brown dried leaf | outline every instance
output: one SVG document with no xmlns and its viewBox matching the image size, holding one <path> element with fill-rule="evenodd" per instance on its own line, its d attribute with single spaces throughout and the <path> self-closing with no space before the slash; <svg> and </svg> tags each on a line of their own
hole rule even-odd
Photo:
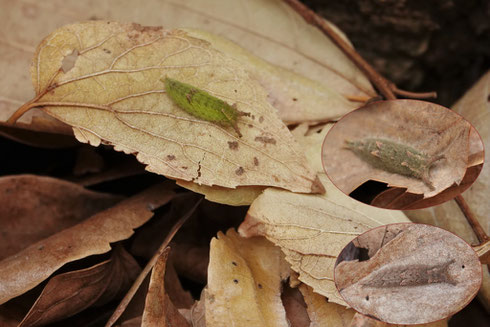
<svg viewBox="0 0 490 327">
<path fill-rule="evenodd" d="M 355 312 L 354 310 L 345 308 L 345 307 L 338 304 L 329 302 L 322 296 L 313 292 L 312 288 L 302 283 L 299 288 L 304 297 L 311 321 L 310 327 L 349 327 Z"/>
<path fill-rule="evenodd" d="M 139 266 L 132 256 L 121 247 L 116 247 L 110 259 L 89 268 L 61 274 L 51 278 L 36 302 L 32 307 L 19 326 L 26 327 L 43 326 L 73 315 L 84 310 L 93 305 L 98 306 L 106 303 L 121 295 L 130 287 L 132 282 L 137 276 L 140 270 Z"/>
<path fill-rule="evenodd" d="M 115 206 L 92 216 L 86 220 L 38 242 L 15 254 L 0 261 L 0 304 L 27 291 L 36 286 L 64 264 L 76 260 L 92 255 L 108 252 L 111 248 L 110 243 L 128 238 L 133 234 L 133 230 L 149 220 L 153 215 L 152 210 L 170 201 L 175 194 L 164 185 L 157 185 L 121 202 Z"/>
<path fill-rule="evenodd" d="M 432 322 L 447 318 L 467 305 L 476 294 L 481 284 L 481 266 L 475 252 L 464 241 L 453 234 L 442 229 L 427 225 L 411 224 L 394 224 L 372 230 L 356 238 L 341 254 L 342 261 L 335 266 L 335 282 L 344 300 L 357 311 L 388 323 L 397 324 L 419 324 Z M 360 261 L 360 256 L 352 255 L 359 247 L 369 250 L 369 259 Z"/>
<path fill-rule="evenodd" d="M 205 295 L 206 325 L 210 327 L 235 325 L 233 326 L 288 326 L 284 309 L 280 296 L 281 282 L 286 276 L 282 255 L 279 249 L 263 238 L 243 239 L 231 228 L 226 235 L 219 232 L 217 238 L 213 238 L 211 242 L 210 261 L 208 271 L 208 285 Z"/>
<path fill-rule="evenodd" d="M 32 124 L 19 123 L 15 125 L 8 124 L 5 122 L 0 121 L 0 135 L 20 143 L 26 144 L 32 146 L 51 149 L 52 148 L 63 148 L 77 145 L 78 143 L 74 137 L 71 127 L 56 120 L 50 117 L 49 120 L 42 117 L 32 117 Z"/>
<path fill-rule="evenodd" d="M 72 126 L 77 140 L 97 146 L 102 142 L 113 145 L 116 150 L 136 154 L 139 161 L 148 165 L 147 170 L 175 178 L 211 186 L 215 185 L 232 188 L 248 185 L 276 186 L 298 192 L 322 192 L 315 174 L 310 170 L 298 145 L 278 117 L 275 109 L 267 102 L 265 92 L 236 60 L 212 48 L 207 41 L 194 38 L 179 30 L 167 31 L 157 27 L 145 27 L 135 24 L 123 24 L 98 21 L 66 26 L 53 32 L 38 47 L 32 67 L 32 76 L 36 91 L 36 106 L 42 106 L 47 113 Z M 238 106 L 238 110 L 249 113 L 250 117 L 240 117 L 238 125 L 244 137 L 239 138 L 233 129 L 193 117 L 175 104 L 165 93 L 161 79 L 168 76 L 195 86 Z M 78 54 L 74 67 L 65 73 L 60 69 L 64 58 L 75 50 Z M 256 159 L 261 163 L 257 167 Z"/>
<path fill-rule="evenodd" d="M 292 327 L 310 327 L 311 321 L 308 315 L 305 302 L 301 293 L 298 288 L 291 288 L 286 283 L 283 287 L 281 296 L 282 302 L 286 312 L 287 319 Z"/>
<path fill-rule="evenodd" d="M 368 317 L 360 314 L 356 313 L 353 318 L 351 323 L 348 327 L 397 327 L 397 326 L 401 327 L 405 327 L 408 325 L 397 325 L 385 323 Z M 411 325 L 409 326 L 416 327 L 448 327 L 447 319 L 446 319 L 435 322 L 426 324 L 421 324 Z"/>
<path fill-rule="evenodd" d="M 154 327 L 158 326 L 171 327 L 188 327 L 189 325 L 183 316 L 177 310 L 166 293 L 164 280 L 167 260 L 170 248 L 166 248 L 166 250 L 161 254 L 152 271 L 148 293 L 146 298 L 145 309 L 143 313 L 141 327 Z"/>
<path fill-rule="evenodd" d="M 424 194 L 425 198 L 436 195 L 454 184 L 460 184 L 468 167 L 470 124 L 460 116 L 441 106 L 427 102 L 411 100 L 394 100 L 373 103 L 346 116 L 336 125 L 326 137 L 323 149 L 323 160 L 327 173 L 334 183 L 346 194 L 350 193 L 367 180 L 375 180 L 387 183 L 390 186 L 405 187 L 409 193 Z M 430 170 L 430 181 L 433 185 L 433 190 L 421 179 L 402 175 L 375 168 L 346 147 L 346 141 L 356 141 L 375 138 L 390 141 L 409 146 L 420 152 L 426 153 L 429 158 L 434 158 L 443 154 L 445 158 L 434 163 Z M 403 159 L 395 157 L 395 162 Z M 381 154 L 370 152 L 374 156 Z M 384 143 L 380 143 L 381 149 Z"/>
<path fill-rule="evenodd" d="M 16 253 L 29 245 L 78 223 L 90 216 L 113 205 L 122 198 L 117 196 L 89 191 L 78 185 L 54 178 L 31 175 L 16 175 L 0 177 L 0 225 L 1 234 L 0 249 L 0 260 Z"/>
<path fill-rule="evenodd" d="M 314 291 L 327 297 L 329 301 L 346 305 L 338 293 L 333 282 L 333 270 L 335 259 L 343 247 L 347 244 L 356 236 L 373 227 L 390 223 L 408 221 L 401 212 L 383 210 L 363 204 L 351 198 L 340 191 L 329 181 L 325 174 L 319 173 L 320 178 L 327 191 L 325 195 L 317 195 L 297 194 L 271 188 L 266 189 L 252 204 L 244 221 L 239 228 L 240 234 L 244 236 L 262 235 L 281 248 L 293 270 L 299 273 L 299 280 L 312 287 Z M 326 126 L 321 132 L 301 137 L 301 133 L 295 134 L 305 150 L 311 166 L 318 170 L 322 170 L 321 159 L 319 154 L 324 137 L 328 130 Z"/>
</svg>

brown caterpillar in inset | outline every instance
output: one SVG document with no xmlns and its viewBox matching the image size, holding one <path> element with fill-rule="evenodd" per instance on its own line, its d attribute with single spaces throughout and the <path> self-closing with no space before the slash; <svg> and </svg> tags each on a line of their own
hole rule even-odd
<svg viewBox="0 0 490 327">
<path fill-rule="evenodd" d="M 435 162 L 445 158 L 443 154 L 434 157 L 430 157 L 426 154 L 411 147 L 406 145 L 383 139 L 368 138 L 363 140 L 351 141 L 345 140 L 346 148 L 352 151 L 362 159 L 374 167 L 393 173 L 420 179 L 432 190 L 435 188 L 430 180 L 430 169 Z"/>
<path fill-rule="evenodd" d="M 359 283 L 363 286 L 379 288 L 403 286 L 417 286 L 438 283 L 447 283 L 453 285 L 457 282 L 449 275 L 448 270 L 449 266 L 456 261 L 452 259 L 444 263 L 435 265 L 418 265 L 388 266 L 383 267 L 373 272 L 363 279 L 367 279 Z"/>
</svg>

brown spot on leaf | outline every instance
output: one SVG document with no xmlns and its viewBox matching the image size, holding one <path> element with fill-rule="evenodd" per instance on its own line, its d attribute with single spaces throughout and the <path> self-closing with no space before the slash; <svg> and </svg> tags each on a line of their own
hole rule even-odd
<svg viewBox="0 0 490 327">
<path fill-rule="evenodd" d="M 264 144 L 276 144 L 276 140 L 274 138 L 262 136 L 257 136 L 259 137 L 255 137 L 255 141 L 260 142 Z"/>
<path fill-rule="evenodd" d="M 259 123 L 262 123 L 264 121 L 264 117 L 262 116 L 260 116 L 259 119 Z"/>
<path fill-rule="evenodd" d="M 167 159 L 170 160 L 170 161 L 175 159 L 176 157 L 173 155 L 167 155 Z"/>
<path fill-rule="evenodd" d="M 298 99 L 296 98 L 292 98 L 292 99 L 295 103 Z"/>
<path fill-rule="evenodd" d="M 142 33 L 151 32 L 157 32 L 162 30 L 163 28 L 159 26 L 143 26 L 139 24 L 135 23 L 133 23 L 132 26 L 133 29 L 137 31 Z"/>
<path fill-rule="evenodd" d="M 238 148 L 238 142 L 236 141 L 228 141 L 228 145 L 231 150 L 237 150 Z"/>
<path fill-rule="evenodd" d="M 189 169 L 188 168 L 187 166 L 182 166 L 181 168 L 185 170 Z"/>
<path fill-rule="evenodd" d="M 239 176 L 243 174 L 245 170 L 244 169 L 243 167 L 239 167 L 235 172 L 237 176 L 238 175 Z"/>
<path fill-rule="evenodd" d="M 254 165 L 257 166 L 259 165 L 259 161 L 257 157 L 254 157 Z"/>
</svg>

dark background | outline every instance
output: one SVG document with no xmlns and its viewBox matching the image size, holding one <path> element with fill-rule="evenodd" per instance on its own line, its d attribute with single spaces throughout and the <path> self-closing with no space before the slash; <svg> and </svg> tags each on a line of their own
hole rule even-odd
<svg viewBox="0 0 490 327">
<path fill-rule="evenodd" d="M 450 106 L 458 99 L 490 68 L 490 0 L 345 0 L 339 1 L 317 0 L 302 0 L 306 5 L 336 25 L 346 34 L 360 54 L 379 72 L 392 81 L 400 88 L 412 91 L 437 91 L 438 95 L 436 102 L 445 106 Z"/>
</svg>

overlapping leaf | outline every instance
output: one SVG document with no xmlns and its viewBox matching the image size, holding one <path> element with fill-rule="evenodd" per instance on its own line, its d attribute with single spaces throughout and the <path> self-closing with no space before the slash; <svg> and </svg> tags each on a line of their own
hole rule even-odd
<svg viewBox="0 0 490 327">
<path fill-rule="evenodd" d="M 92 255 L 108 252 L 111 248 L 109 244 L 130 237 L 133 233 L 133 229 L 139 227 L 153 216 L 152 209 L 165 204 L 173 198 L 174 193 L 165 186 L 158 185 L 121 202 L 113 207 L 98 213 L 80 223 L 33 244 L 21 251 L 0 261 L 0 304 L 25 292 L 39 284 L 64 264 Z"/>
<path fill-rule="evenodd" d="M 280 187 L 299 192 L 315 192 L 322 191 L 314 173 L 309 169 L 299 147 L 266 99 L 267 93 L 249 77 L 248 73 L 237 61 L 214 49 L 205 41 L 191 37 L 182 31 L 106 22 L 88 22 L 64 27 L 52 33 L 39 45 L 32 67 L 32 75 L 39 106 L 43 106 L 45 111 L 72 126 L 78 140 L 97 146 L 102 142 L 114 145 L 116 150 L 137 154 L 137 159 L 148 165 L 148 170 L 174 178 L 207 185 L 216 185 L 232 188 L 245 185 L 263 185 Z M 240 111 L 246 112 L 251 116 L 239 118 L 238 125 L 243 137 L 238 137 L 233 129 L 195 118 L 174 104 L 165 93 L 161 79 L 171 77 L 203 89 L 237 106 Z M 79 53 L 74 65 L 66 74 L 60 70 L 64 58 L 72 52 Z"/>
<path fill-rule="evenodd" d="M 314 291 L 327 297 L 329 301 L 345 305 L 335 287 L 333 280 L 333 271 L 335 260 L 342 248 L 350 242 L 356 236 L 373 227 L 389 223 L 408 221 L 401 212 L 389 211 L 368 206 L 350 198 L 335 187 L 324 174 L 319 174 L 322 181 L 327 190 L 326 195 L 316 195 L 296 194 L 285 191 L 267 188 L 252 204 L 245 219 L 239 229 L 240 234 L 245 236 L 262 235 L 281 248 L 293 270 L 299 273 L 299 280 L 312 287 Z M 328 128 L 324 128 L 323 132 L 301 137 L 297 135 L 306 151 L 311 165 L 316 169 L 321 169 L 320 147 Z"/>
<path fill-rule="evenodd" d="M 281 281 L 287 277 L 284 272 L 283 259 L 279 249 L 263 238 L 243 239 L 233 230 L 229 230 L 226 235 L 220 232 L 217 238 L 211 241 L 210 262 L 208 272 L 208 284 L 205 296 L 206 326 L 210 327 L 231 325 L 238 326 L 288 326 L 280 295 Z"/>
</svg>

